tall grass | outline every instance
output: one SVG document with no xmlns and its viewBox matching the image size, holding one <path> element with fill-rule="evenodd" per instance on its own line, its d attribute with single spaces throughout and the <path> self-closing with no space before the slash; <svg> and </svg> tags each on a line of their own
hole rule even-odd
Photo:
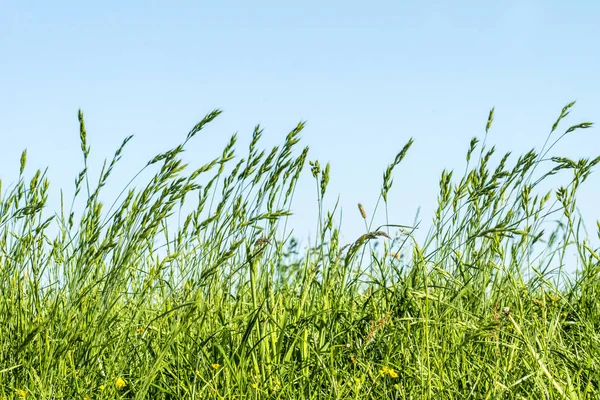
<svg viewBox="0 0 600 400">
<path fill-rule="evenodd" d="M 301 249 L 288 232 L 286 223 L 297 182 L 308 158 L 308 147 L 297 152 L 301 123 L 288 134 L 282 146 L 260 151 L 261 128 L 256 127 L 245 159 L 234 156 L 235 134 L 220 155 L 193 171 L 181 159 L 186 144 L 221 113 L 214 110 L 192 129 L 181 144 L 149 161 L 144 169 L 154 173 L 144 186 L 130 184 L 112 204 L 100 201 L 102 191 L 130 138 L 126 138 L 96 179 L 88 172 L 89 149 L 83 115 L 79 114 L 83 169 L 76 179 L 74 198 L 55 213 L 46 209 L 50 184 L 41 170 L 26 178 L 26 152 L 22 156 L 17 184 L 0 191 L 0 398 L 87 399 L 300 399 L 583 399 L 600 397 L 600 309 L 598 305 L 600 257 L 587 238 L 576 205 L 576 193 L 600 159 L 575 161 L 547 156 L 562 136 L 591 126 L 590 122 L 574 125 L 559 135 L 558 127 L 574 104 L 570 103 L 562 111 L 541 151 L 533 150 L 513 161 L 508 153 L 492 166 L 494 150 L 474 137 L 468 148 L 465 173 L 458 180 L 450 170 L 441 173 L 438 203 L 426 240 L 417 242 L 413 227 L 392 224 L 386 219 L 393 172 L 410 150 L 411 139 L 384 172 L 378 208 L 385 213 L 385 224 L 374 224 L 379 211 L 358 207 L 367 231 L 352 243 L 339 243 L 340 227 L 333 224 L 337 210 L 324 210 L 330 168 L 313 161 L 308 163 L 318 191 L 318 238 L 313 248 Z M 547 192 L 540 190 L 548 178 L 560 172 L 566 183 Z M 485 129 L 486 138 L 494 117 L 491 110 Z"/>
</svg>

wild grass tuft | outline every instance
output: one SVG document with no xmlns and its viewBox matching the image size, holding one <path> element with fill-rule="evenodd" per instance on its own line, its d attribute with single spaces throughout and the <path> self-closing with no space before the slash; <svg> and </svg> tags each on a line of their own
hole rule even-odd
<svg viewBox="0 0 600 400">
<path fill-rule="evenodd" d="M 282 146 L 260 151 L 261 127 L 255 129 L 245 158 L 235 155 L 237 136 L 233 135 L 221 154 L 194 170 L 181 159 L 187 143 L 221 113 L 216 109 L 199 122 L 179 145 L 151 159 L 143 169 L 153 174 L 141 185 L 138 174 L 110 205 L 101 201 L 101 193 L 132 137 L 126 138 L 96 179 L 90 173 L 87 133 L 82 112 L 78 112 L 83 168 L 76 178 L 73 201 L 67 206 L 61 191 L 61 210 L 47 210 L 50 184 L 44 171 L 27 171 L 27 152 L 22 153 L 17 183 L 0 191 L 0 398 L 69 399 L 371 399 L 591 399 L 600 397 L 600 280 L 600 250 L 590 242 L 577 209 L 577 193 L 600 159 L 573 160 L 547 156 L 563 136 L 592 126 L 586 121 L 556 133 L 575 103 L 563 108 L 541 151 L 532 150 L 514 160 L 509 152 L 495 161 L 495 148 L 485 144 L 495 116 L 491 109 L 482 142 L 474 137 L 468 147 L 465 173 L 457 178 L 453 171 L 442 171 L 437 205 L 426 240 L 417 242 L 414 226 L 392 225 L 388 220 L 393 172 L 407 155 L 413 141 L 409 140 L 385 171 L 379 199 L 384 201 L 385 224 L 374 226 L 377 208 L 367 214 L 362 204 L 357 205 L 367 231 L 351 243 L 339 243 L 341 227 L 334 224 L 336 211 L 323 209 L 330 175 L 329 164 L 309 163 L 317 188 L 318 236 L 313 248 L 301 249 L 286 227 L 296 186 L 308 158 L 308 148 L 297 150 L 303 122 L 290 131 Z M 551 182 L 555 189 L 542 191 Z"/>
</svg>

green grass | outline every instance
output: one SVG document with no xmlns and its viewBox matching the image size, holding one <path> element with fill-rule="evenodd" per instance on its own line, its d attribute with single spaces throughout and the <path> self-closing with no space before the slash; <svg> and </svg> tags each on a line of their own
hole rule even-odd
<svg viewBox="0 0 600 400">
<path fill-rule="evenodd" d="M 180 159 L 186 143 L 221 113 L 215 110 L 191 130 L 183 143 L 149 161 L 143 173 L 154 173 L 144 185 L 134 180 L 115 201 L 101 202 L 103 189 L 130 138 L 126 139 L 96 179 L 88 171 L 89 148 L 82 113 L 79 117 L 84 168 L 76 179 L 75 196 L 57 211 L 46 208 L 50 184 L 41 170 L 27 178 L 25 152 L 16 184 L 0 188 L 0 398 L 73 399 L 578 399 L 600 398 L 600 309 L 598 305 L 600 257 L 585 233 L 576 205 L 576 193 L 600 159 L 575 161 L 548 155 L 562 136 L 592 126 L 589 122 L 558 130 L 574 103 L 563 109 L 543 147 L 515 159 L 507 154 L 492 165 L 494 149 L 473 138 L 468 149 L 464 176 L 457 178 L 447 170 L 441 174 L 438 206 L 425 241 L 415 240 L 415 227 L 395 225 L 386 220 L 393 173 L 412 146 L 410 140 L 384 173 L 377 209 L 367 213 L 361 205 L 355 212 L 365 218 L 365 234 L 352 243 L 339 243 L 340 228 L 333 223 L 338 210 L 324 210 L 330 168 L 313 161 L 308 164 L 316 185 L 319 214 L 315 218 L 318 235 L 315 247 L 301 249 L 286 224 L 297 181 L 308 159 L 308 148 L 297 150 L 302 124 L 291 130 L 282 146 L 265 151 L 259 149 L 260 127 L 255 130 L 247 155 L 241 160 L 234 155 L 235 135 L 220 155 L 194 171 Z M 562 179 L 566 183 L 547 192 L 540 189 Z M 486 139 L 493 119 L 493 109 L 485 128 Z M 373 216 L 379 215 L 385 222 L 378 227 Z"/>
</svg>

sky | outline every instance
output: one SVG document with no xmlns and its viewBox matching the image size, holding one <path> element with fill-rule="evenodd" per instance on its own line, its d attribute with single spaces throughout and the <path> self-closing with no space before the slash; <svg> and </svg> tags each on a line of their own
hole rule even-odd
<svg viewBox="0 0 600 400">
<path fill-rule="evenodd" d="M 411 225 L 419 207 L 425 233 L 435 206 L 440 174 L 445 167 L 463 173 L 467 147 L 472 136 L 483 137 L 488 111 L 495 106 L 495 120 L 488 139 L 501 153 L 512 151 L 515 157 L 542 144 L 562 107 L 572 100 L 578 101 L 563 127 L 585 121 L 600 122 L 600 1 L 424 1 L 306 1 L 297 2 L 111 1 L 95 2 L 0 0 L 0 177 L 6 186 L 17 179 L 21 152 L 28 149 L 28 175 L 47 167 L 54 200 L 60 188 L 72 191 L 74 179 L 82 167 L 76 110 L 83 109 L 91 150 L 90 168 L 95 174 L 127 135 L 134 135 L 104 195 L 115 195 L 151 157 L 180 143 L 191 127 L 213 108 L 225 111 L 189 145 L 185 158 L 194 168 L 218 156 L 232 133 L 239 132 L 238 155 L 243 156 L 254 126 L 259 122 L 264 129 L 263 148 L 283 143 L 286 134 L 301 121 L 306 121 L 301 144 L 310 146 L 309 159 L 331 164 L 331 176 L 326 205 L 330 207 L 339 199 L 342 213 L 342 242 L 350 242 L 366 231 L 356 205 L 361 202 L 370 215 L 377 201 L 385 168 L 411 136 L 416 142 L 396 172 L 388 200 L 391 223 Z M 290 223 L 299 237 L 314 235 L 316 224 L 316 192 L 308 167 L 297 191 Z M 597 127 L 566 136 L 553 154 L 576 158 L 600 156 L 600 137 Z M 600 178 L 594 173 L 580 193 L 579 205 L 590 228 L 600 217 Z M 384 223 L 383 213 L 375 221 Z"/>
</svg>

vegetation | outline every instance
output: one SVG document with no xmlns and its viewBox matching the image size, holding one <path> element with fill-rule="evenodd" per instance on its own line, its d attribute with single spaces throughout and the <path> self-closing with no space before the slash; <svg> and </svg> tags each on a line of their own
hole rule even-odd
<svg viewBox="0 0 600 400">
<path fill-rule="evenodd" d="M 340 232 L 334 221 L 337 210 L 326 211 L 323 206 L 330 170 L 313 160 L 309 166 L 316 183 L 319 205 L 317 246 L 302 250 L 285 226 L 296 185 L 308 157 L 308 148 L 296 152 L 303 123 L 290 131 L 281 147 L 260 151 L 261 127 L 256 127 L 245 159 L 234 157 L 235 134 L 219 157 L 192 171 L 181 161 L 184 146 L 221 112 L 213 111 L 194 127 L 180 145 L 151 159 L 143 170 L 156 171 L 144 186 L 134 186 L 134 180 L 113 203 L 103 204 L 100 194 L 130 137 L 126 138 L 94 183 L 88 171 L 89 146 L 82 113 L 79 117 L 84 168 L 75 181 L 75 198 L 55 213 L 46 210 L 50 184 L 41 170 L 26 179 L 26 152 L 22 155 L 18 182 L 0 191 L 0 398 L 69 399 L 506 399 L 583 399 L 600 397 L 600 362 L 599 251 L 590 244 L 576 206 L 576 193 L 600 159 L 575 161 L 548 155 L 560 138 L 592 123 L 574 125 L 559 135 L 559 125 L 574 104 L 564 107 L 544 146 L 512 161 L 508 153 L 492 166 L 494 150 L 474 138 L 468 147 L 466 173 L 458 179 L 448 170 L 441 173 L 438 204 L 427 239 L 419 243 L 413 235 L 416 227 L 374 223 L 374 214 L 359 206 L 367 231 L 352 244 L 339 243 Z M 384 173 L 378 208 L 387 215 L 393 171 L 411 148 L 410 140 Z M 540 189 L 557 173 L 567 178 L 565 185 L 546 192 Z M 485 130 L 486 138 L 494 117 L 491 110 Z"/>
</svg>

